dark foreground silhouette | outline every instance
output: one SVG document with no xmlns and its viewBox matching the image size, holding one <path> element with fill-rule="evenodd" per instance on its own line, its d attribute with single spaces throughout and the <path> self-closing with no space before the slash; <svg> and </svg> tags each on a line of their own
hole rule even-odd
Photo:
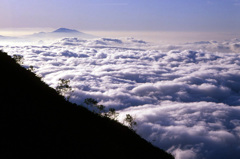
<svg viewBox="0 0 240 159">
<path fill-rule="evenodd" d="M 148 142 L 143 139 L 128 128 L 115 121 L 96 115 L 84 108 L 68 102 L 53 89 L 51 88 L 32 73 L 19 65 L 7 54 L 0 51 L 0 129 L 1 133 L 0 138 L 0 144 L 1 148 L 0 157 L 1 159 L 9 158 L 13 159 L 22 158 L 43 159 L 50 158 L 55 159 L 60 158 L 73 159 L 71 158 L 82 159 L 108 158 L 135 159 L 143 158 L 150 159 L 172 159 L 173 157 L 167 153 L 153 146 Z"/>
</svg>

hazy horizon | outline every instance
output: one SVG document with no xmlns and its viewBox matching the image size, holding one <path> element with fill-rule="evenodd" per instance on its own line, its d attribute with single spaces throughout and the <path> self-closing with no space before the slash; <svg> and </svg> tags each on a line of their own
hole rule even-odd
<svg viewBox="0 0 240 159">
<path fill-rule="evenodd" d="M 89 1 L 85 0 L 68 0 L 70 1 L 60 0 L 43 1 L 35 0 L 34 1 L 28 0 L 1 0 L 0 13 L 1 24 L 0 25 L 0 35 L 24 35 L 42 31 L 51 31 L 60 27 L 75 29 L 98 36 L 111 37 L 121 37 L 130 36 L 142 39 L 147 41 L 160 43 L 165 42 L 175 43 L 208 40 L 225 40 L 240 37 L 240 17 L 240 0 L 180 0 L 160 0 L 153 0 L 149 1 L 145 0 L 133 0 L 129 1 L 125 0 L 104 0 L 100 1 L 96 0 Z"/>
<path fill-rule="evenodd" d="M 203 41 L 217 41 L 228 40 L 240 37 L 240 33 L 228 32 L 194 32 L 172 31 L 121 31 L 117 31 L 95 30 L 84 30 L 76 29 L 81 32 L 93 35 L 100 37 L 121 38 L 124 37 L 132 37 L 150 42 L 156 43 L 171 43 L 169 44 L 178 43 L 192 42 Z M 61 27 L 57 27 L 55 28 L 0 28 L 0 35 L 5 36 L 17 37 L 26 35 L 30 35 L 35 33 L 44 32 L 51 32 Z M 68 28 L 70 29 L 74 29 L 76 28 Z"/>
</svg>

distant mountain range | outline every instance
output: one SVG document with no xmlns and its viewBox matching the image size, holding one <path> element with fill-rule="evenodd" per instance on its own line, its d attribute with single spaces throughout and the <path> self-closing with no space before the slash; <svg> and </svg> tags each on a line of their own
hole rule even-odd
<svg viewBox="0 0 240 159">
<path fill-rule="evenodd" d="M 66 28 L 60 28 L 51 32 L 41 32 L 26 36 L 24 37 L 33 38 L 54 38 L 71 37 L 88 38 L 94 38 L 95 36 L 88 34 L 86 34 L 77 30 L 70 29 Z"/>
<path fill-rule="evenodd" d="M 60 28 L 51 32 L 43 32 L 35 33 L 30 35 L 20 36 L 22 37 L 17 37 L 1 36 L 0 34 L 0 40 L 12 40 L 16 39 L 21 40 L 31 40 L 38 39 L 36 40 L 52 39 L 59 38 L 70 37 L 85 38 L 89 39 L 90 38 L 95 38 L 95 36 L 88 34 L 86 34 L 77 30 L 65 28 Z"/>
<path fill-rule="evenodd" d="M 0 35 L 0 40 L 6 40 L 13 39 L 17 39 L 18 37 L 5 36 Z"/>
</svg>

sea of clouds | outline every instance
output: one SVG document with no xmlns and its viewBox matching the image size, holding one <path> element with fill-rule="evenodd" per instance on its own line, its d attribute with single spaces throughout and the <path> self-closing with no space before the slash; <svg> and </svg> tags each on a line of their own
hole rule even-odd
<svg viewBox="0 0 240 159">
<path fill-rule="evenodd" d="M 60 78 L 70 79 L 74 91 L 71 95 L 70 101 L 78 104 L 83 104 L 85 98 L 93 98 L 97 100 L 108 108 L 114 108 L 120 113 L 119 120 L 122 121 L 126 114 L 131 114 L 137 122 L 136 132 L 141 136 L 155 145 L 172 153 L 176 159 L 227 159 L 225 158 L 238 159 L 240 156 L 240 40 L 236 39 L 218 42 L 216 41 L 204 41 L 179 45 L 154 45 L 141 40 L 137 40 L 133 38 L 123 38 L 119 39 L 105 38 L 91 39 L 87 40 L 75 38 L 65 38 L 55 42 L 50 45 L 23 45 L 19 46 L 11 45 L 2 45 L 0 48 L 10 55 L 16 54 L 24 56 L 24 67 L 33 66 L 36 74 L 42 77 L 45 82 L 55 89 Z"/>
</svg>

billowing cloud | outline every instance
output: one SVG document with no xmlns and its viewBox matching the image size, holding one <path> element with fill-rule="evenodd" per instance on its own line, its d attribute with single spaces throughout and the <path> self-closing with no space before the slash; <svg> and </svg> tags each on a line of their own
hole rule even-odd
<svg viewBox="0 0 240 159">
<path fill-rule="evenodd" d="M 137 132 L 139 134 L 152 143 L 157 146 L 165 149 L 174 154 L 178 158 L 227 158 L 225 157 L 234 158 L 238 158 L 240 154 L 239 151 L 239 131 L 240 121 L 239 119 L 240 107 L 232 107 L 221 103 L 219 104 L 211 102 L 196 102 L 186 103 L 167 101 L 165 101 L 158 105 L 145 105 L 137 107 L 131 107 L 123 111 L 123 114 L 131 113 L 132 115 L 136 117 L 138 125 Z"/>
<path fill-rule="evenodd" d="M 144 41 L 131 38 L 114 39 L 108 38 L 103 38 L 87 40 L 75 38 L 65 38 L 50 45 L 42 46 L 38 45 L 14 46 L 9 45 L 0 47 L 11 55 L 16 54 L 24 55 L 24 67 L 32 65 L 35 69 L 36 74 L 43 77 L 44 81 L 54 88 L 56 87 L 59 78 L 70 79 L 74 92 L 72 93 L 70 101 L 78 104 L 82 104 L 85 98 L 95 98 L 108 108 L 113 107 L 120 113 L 119 120 L 122 121 L 126 114 L 131 114 L 135 117 L 138 124 L 136 130 L 141 136 L 155 145 L 168 151 L 175 155 L 176 159 L 197 159 L 226 158 L 237 159 L 240 155 L 240 66 L 240 41 L 236 39 L 228 41 L 219 42 L 213 41 L 206 41 L 168 46 L 154 46 Z"/>
</svg>

